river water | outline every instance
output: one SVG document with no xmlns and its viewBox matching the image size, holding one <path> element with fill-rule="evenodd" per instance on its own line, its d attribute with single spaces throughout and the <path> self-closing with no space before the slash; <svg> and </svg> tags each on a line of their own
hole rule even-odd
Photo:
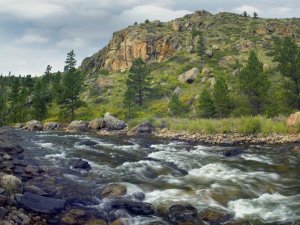
<svg viewBox="0 0 300 225">
<path fill-rule="evenodd" d="M 131 138 L 117 137 L 100 137 L 90 134 L 70 134 L 50 132 L 32 132 L 18 131 L 22 137 L 22 145 L 26 147 L 25 157 L 36 160 L 40 165 L 58 167 L 63 174 L 59 178 L 64 186 L 65 194 L 67 198 L 75 197 L 96 202 L 91 207 L 101 211 L 102 201 L 97 197 L 100 189 L 107 183 L 120 183 L 127 186 L 129 195 L 133 196 L 142 191 L 145 195 L 145 201 L 157 207 L 162 205 L 169 206 L 176 204 L 191 204 L 201 211 L 208 209 L 232 214 L 235 219 L 244 219 L 250 221 L 260 221 L 262 224 L 276 222 L 280 224 L 300 224 L 300 154 L 292 150 L 293 145 L 269 146 L 252 145 L 245 148 L 244 153 L 235 157 L 225 157 L 223 153 L 236 147 L 209 146 L 193 143 L 180 142 L 146 137 L 135 137 Z M 69 162 L 75 158 L 82 158 L 90 163 L 92 170 L 85 173 L 70 169 Z M 159 218 L 142 218 L 138 217 L 132 219 L 132 224 L 145 224 L 153 219 L 163 221 Z M 91 140 L 98 144 L 92 146 L 81 145 L 81 141 Z"/>
</svg>

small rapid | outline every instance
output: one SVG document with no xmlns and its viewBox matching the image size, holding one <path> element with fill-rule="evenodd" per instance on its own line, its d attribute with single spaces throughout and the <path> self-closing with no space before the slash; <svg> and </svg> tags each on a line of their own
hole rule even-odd
<svg viewBox="0 0 300 225">
<path fill-rule="evenodd" d="M 293 145 L 269 146 L 249 146 L 244 148 L 242 153 L 233 157 L 225 157 L 224 152 L 235 149 L 235 146 L 206 146 L 195 143 L 180 142 L 150 137 L 100 137 L 90 134 L 70 134 L 50 132 L 32 132 L 18 131 L 23 138 L 21 142 L 26 149 L 25 158 L 33 160 L 44 166 L 58 168 L 61 173 L 56 179 L 61 187 L 60 196 L 70 199 L 75 198 L 88 203 L 83 205 L 99 212 L 109 204 L 98 196 L 100 191 L 106 184 L 117 183 L 126 186 L 127 190 L 126 197 L 136 200 L 143 194 L 144 202 L 152 204 L 156 208 L 168 208 L 176 204 L 191 204 L 199 211 L 212 210 L 231 214 L 233 220 L 258 221 L 262 224 L 274 223 L 283 224 L 300 224 L 300 155 L 292 150 Z M 164 224 L 170 224 L 163 217 L 128 216 L 129 223 L 139 225 L 160 222 Z M 69 164 L 72 159 L 83 159 L 91 165 L 90 172 L 85 172 L 71 168 Z"/>
</svg>

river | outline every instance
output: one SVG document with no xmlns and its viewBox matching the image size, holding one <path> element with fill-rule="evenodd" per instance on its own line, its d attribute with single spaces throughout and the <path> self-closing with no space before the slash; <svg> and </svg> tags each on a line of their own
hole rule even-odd
<svg viewBox="0 0 300 225">
<path fill-rule="evenodd" d="M 272 223 L 285 224 L 300 224 L 300 154 L 292 150 L 293 146 L 289 145 L 268 146 L 252 145 L 245 148 L 242 154 L 232 157 L 225 157 L 224 152 L 234 149 L 234 146 L 208 146 L 197 143 L 180 142 L 149 137 L 101 137 L 91 134 L 70 134 L 54 132 L 37 132 L 17 131 L 22 136 L 21 145 L 25 147 L 25 157 L 31 160 L 33 159 L 41 165 L 58 168 L 63 173 L 59 177 L 59 181 L 64 191 L 63 198 L 75 198 L 89 202 L 88 207 L 101 211 L 104 203 L 98 196 L 99 191 L 107 183 L 119 183 L 127 186 L 127 196 L 135 196 L 142 193 L 146 194 L 144 202 L 150 203 L 156 207 L 164 206 L 168 207 L 177 204 L 190 204 L 197 208 L 199 212 L 206 210 L 220 211 L 232 215 L 235 220 L 258 221 L 262 224 Z M 69 161 L 75 158 L 81 158 L 89 162 L 92 168 L 90 172 L 83 172 L 70 168 Z M 146 224 L 150 221 L 159 221 L 169 224 L 163 218 L 155 217 L 132 217 L 131 224 Z M 81 142 L 90 140 L 96 145 L 88 146 Z"/>
</svg>

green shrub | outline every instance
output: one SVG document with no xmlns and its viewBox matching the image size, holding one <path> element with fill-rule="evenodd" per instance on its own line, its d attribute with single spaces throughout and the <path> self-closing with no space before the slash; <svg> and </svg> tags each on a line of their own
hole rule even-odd
<svg viewBox="0 0 300 225">
<path fill-rule="evenodd" d="M 240 132 L 244 134 L 256 134 L 260 132 L 262 127 L 261 121 L 259 117 L 243 117 L 245 118 L 241 118 L 241 123 Z"/>
</svg>

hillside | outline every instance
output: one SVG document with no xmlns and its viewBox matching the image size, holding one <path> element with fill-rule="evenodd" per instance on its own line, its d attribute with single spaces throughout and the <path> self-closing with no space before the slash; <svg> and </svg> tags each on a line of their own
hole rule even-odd
<svg viewBox="0 0 300 225">
<path fill-rule="evenodd" d="M 215 83 L 215 76 L 220 75 L 225 77 L 237 105 L 241 105 L 238 93 L 235 93 L 239 71 L 248 59 L 250 50 L 255 50 L 264 65 L 264 69 L 272 83 L 271 92 L 276 93 L 272 96 L 279 99 L 273 99 L 274 105 L 272 110 L 272 116 L 282 113 L 286 114 L 291 112 L 285 106 L 286 99 L 281 98 L 284 84 L 282 76 L 276 71 L 276 65 L 273 61 L 273 37 L 279 37 L 294 36 L 299 44 L 300 39 L 300 19 L 269 19 L 244 17 L 231 13 L 221 13 L 214 15 L 205 11 L 198 11 L 193 14 L 165 23 L 158 21 L 146 22 L 142 24 L 136 24 L 120 31 L 114 33 L 112 39 L 107 46 L 92 56 L 84 59 L 80 68 L 85 75 L 86 90 L 81 97 L 88 103 L 89 107 L 81 110 L 79 113 L 82 119 L 87 119 L 103 115 L 107 110 L 120 118 L 125 118 L 126 110 L 123 106 L 123 95 L 126 88 L 125 84 L 130 66 L 135 58 L 139 57 L 148 62 L 151 69 L 152 80 L 151 84 L 152 90 L 143 110 L 138 111 L 136 117 L 143 117 L 147 116 L 164 117 L 168 116 L 168 104 L 170 97 L 174 91 L 179 94 L 181 100 L 186 107 L 186 117 L 197 117 L 195 101 L 204 87 L 213 87 Z M 207 56 L 204 64 L 195 52 L 197 47 L 199 30 L 204 33 L 207 51 Z M 193 68 L 194 78 L 192 84 L 180 81 L 179 76 Z M 239 116 L 244 113 L 241 107 L 232 112 L 232 116 Z"/>
</svg>

